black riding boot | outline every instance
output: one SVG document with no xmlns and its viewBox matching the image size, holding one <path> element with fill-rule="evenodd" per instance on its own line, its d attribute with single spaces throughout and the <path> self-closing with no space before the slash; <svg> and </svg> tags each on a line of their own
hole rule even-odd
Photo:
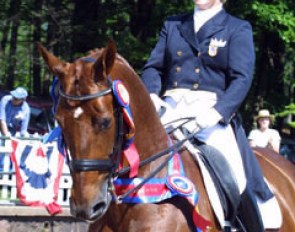
<svg viewBox="0 0 295 232">
<path fill-rule="evenodd" d="M 263 232 L 265 231 L 260 213 L 254 194 L 246 187 L 245 191 L 242 193 L 241 197 L 241 201 L 238 210 L 238 217 L 242 224 L 241 227 L 244 227 L 244 230 L 246 230 L 246 232 Z"/>
</svg>

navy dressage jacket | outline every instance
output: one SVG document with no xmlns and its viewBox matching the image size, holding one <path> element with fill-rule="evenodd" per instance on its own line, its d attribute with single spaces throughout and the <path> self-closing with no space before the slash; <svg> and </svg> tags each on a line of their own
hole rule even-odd
<svg viewBox="0 0 295 232">
<path fill-rule="evenodd" d="M 235 132 L 245 168 L 248 186 L 252 188 L 264 201 L 273 196 L 269 189 L 265 183 L 260 168 L 251 148 L 250 147 L 238 114 L 238 110 L 245 98 L 251 86 L 254 66 L 255 62 L 255 54 L 253 41 L 252 28 L 248 22 L 230 15 L 223 9 L 203 25 L 196 34 L 194 30 L 194 24 L 193 13 L 178 15 L 170 17 L 165 21 L 161 31 L 159 39 L 155 47 L 151 53 L 150 57 L 143 69 L 142 75 L 142 79 L 146 87 L 150 93 L 163 94 L 166 90 L 170 90 L 178 88 L 183 88 L 197 91 L 202 90 L 213 92 L 217 94 L 217 102 L 214 108 L 221 114 L 223 118 L 221 122 L 225 125 L 231 124 Z"/>
</svg>

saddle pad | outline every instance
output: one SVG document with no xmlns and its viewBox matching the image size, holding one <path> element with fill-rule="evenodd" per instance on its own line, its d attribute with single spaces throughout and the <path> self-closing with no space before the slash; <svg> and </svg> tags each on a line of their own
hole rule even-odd
<svg viewBox="0 0 295 232">
<path fill-rule="evenodd" d="M 204 179 L 204 183 L 209 197 L 210 202 L 221 226 L 224 227 L 229 222 L 225 221 L 225 216 L 222 208 L 220 199 L 216 187 L 213 182 L 212 178 L 203 161 L 200 157 L 200 152 L 198 149 L 194 149 L 192 154 L 191 148 L 190 151 L 193 157 L 199 165 Z M 276 198 L 274 197 L 266 202 L 262 202 L 256 195 L 256 199 L 263 223 L 265 229 L 279 229 L 282 224 L 282 215 Z M 193 149 L 195 147 L 192 145 Z"/>
<path fill-rule="evenodd" d="M 219 197 L 218 191 L 210 174 L 202 159 L 200 157 L 200 151 L 196 149 L 195 148 L 194 153 L 191 153 L 193 157 L 199 165 L 203 178 L 206 190 L 209 197 L 209 200 L 216 216 L 217 217 L 221 227 L 224 228 L 224 226 L 228 226 L 228 224 L 225 220 L 225 217 L 222 205 L 221 206 L 221 201 Z"/>
<path fill-rule="evenodd" d="M 225 217 L 221 203 L 220 199 L 219 198 L 217 190 L 211 177 L 209 172 L 201 159 L 199 155 L 200 151 L 193 146 L 189 141 L 188 141 L 184 143 L 184 145 L 188 150 L 199 165 L 201 172 L 203 176 L 204 182 L 205 187 L 208 194 L 209 200 L 220 225 L 223 229 L 223 227 L 228 225 L 225 221 Z M 174 132 L 175 139 L 182 140 L 184 139 L 184 137 L 181 131 L 178 130 Z"/>
<path fill-rule="evenodd" d="M 218 194 L 218 191 L 210 174 L 200 155 L 201 151 L 195 147 L 188 141 L 184 145 L 188 150 L 192 156 L 199 165 L 204 180 L 204 184 L 212 207 L 215 214 L 222 228 L 229 225 L 229 221 L 225 221 L 225 217 L 220 198 Z M 262 219 L 265 229 L 277 229 L 281 227 L 282 223 L 282 215 L 276 198 L 274 197 L 266 202 L 262 202 L 257 196 L 256 198 L 258 206 Z M 178 129 L 174 134 L 175 137 L 180 140 L 184 138 L 183 134 Z M 267 184 L 267 179 L 266 182 Z"/>
<path fill-rule="evenodd" d="M 274 197 L 265 202 L 263 202 L 258 198 L 260 197 L 256 197 L 257 203 L 261 216 L 265 229 L 279 229 L 282 225 L 282 220 L 283 222 L 282 215 L 277 199 Z M 265 182 L 271 187 L 269 184 L 265 178 Z"/>
</svg>

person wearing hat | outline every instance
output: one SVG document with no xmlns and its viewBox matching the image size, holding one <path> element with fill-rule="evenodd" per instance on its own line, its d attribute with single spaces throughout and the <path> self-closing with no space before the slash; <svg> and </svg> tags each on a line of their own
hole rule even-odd
<svg viewBox="0 0 295 232">
<path fill-rule="evenodd" d="M 278 131 L 270 128 L 271 123 L 275 122 L 274 121 L 274 115 L 271 115 L 269 111 L 267 109 L 263 109 L 258 112 L 258 114 L 254 118 L 256 122 L 258 128 L 256 129 L 251 130 L 248 137 L 249 141 L 251 147 L 267 147 L 272 149 L 278 153 L 279 153 L 280 145 L 281 138 Z"/>
<path fill-rule="evenodd" d="M 10 95 L 7 95 L 2 98 L 0 104 L 0 126 L 1 134 L 5 136 L 15 136 L 16 132 L 20 132 L 20 135 L 23 136 L 27 134 L 27 130 L 30 118 L 30 108 L 26 100 L 28 94 L 25 88 L 21 87 L 18 87 L 10 92 Z"/>
<path fill-rule="evenodd" d="M 151 53 L 149 58 L 143 69 L 141 78 L 149 93 L 157 111 L 162 115 L 161 119 L 164 124 L 179 118 L 193 118 L 194 120 L 184 126 L 186 130 L 192 133 L 196 131 L 194 143 L 201 142 L 211 146 L 220 151 L 231 167 L 237 181 L 242 201 L 249 201 L 245 205 L 250 205 L 257 210 L 257 203 L 252 199 L 260 199 L 260 206 L 270 206 L 269 201 L 274 199 L 274 195 L 264 180 L 260 166 L 250 146 L 242 124 L 241 116 L 238 111 L 251 86 L 255 61 L 255 53 L 252 28 L 249 22 L 235 17 L 226 12 L 223 6 L 226 0 L 193 0 L 195 6 L 192 12 L 171 16 L 166 19 L 160 32 L 159 39 Z M 260 216 L 253 213 L 254 222 L 246 225 L 247 231 L 264 231 Z M 250 211 L 244 210 L 240 215 L 248 216 Z M 273 211 L 271 206 L 268 211 Z M 266 217 L 262 218 L 266 222 Z"/>
</svg>

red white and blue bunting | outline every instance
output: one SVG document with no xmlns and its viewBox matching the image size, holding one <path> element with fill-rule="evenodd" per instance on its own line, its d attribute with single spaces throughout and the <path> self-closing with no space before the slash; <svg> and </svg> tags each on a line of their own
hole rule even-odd
<svg viewBox="0 0 295 232">
<path fill-rule="evenodd" d="M 56 201 L 58 194 L 60 177 L 63 169 L 64 160 L 64 156 L 60 155 L 56 143 L 49 144 L 45 145 L 38 141 L 30 141 L 14 140 L 13 138 L 12 143 L 13 151 L 11 155 L 11 159 L 15 168 L 16 176 L 17 194 L 21 202 L 26 205 L 35 206 L 45 206 L 48 211 L 51 215 L 54 215 L 63 211 Z"/>
</svg>

